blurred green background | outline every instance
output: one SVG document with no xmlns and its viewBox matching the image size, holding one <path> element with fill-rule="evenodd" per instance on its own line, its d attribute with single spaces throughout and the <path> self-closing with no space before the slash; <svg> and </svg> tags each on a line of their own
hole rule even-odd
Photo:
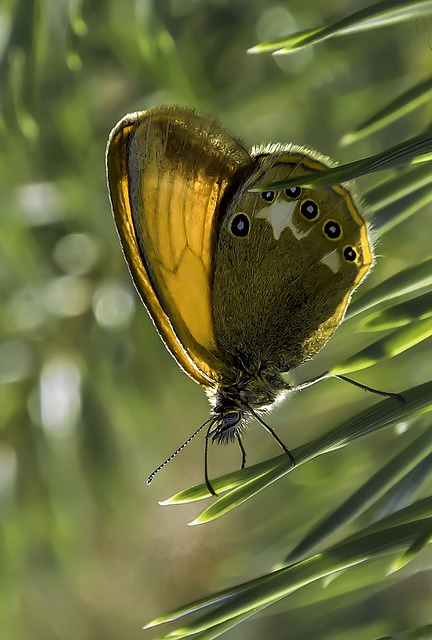
<svg viewBox="0 0 432 640">
<path fill-rule="evenodd" d="M 352 147 L 338 148 L 339 138 L 401 91 L 423 79 L 432 69 L 432 22 L 425 18 L 337 39 L 285 57 L 246 56 L 246 49 L 257 42 L 339 19 L 369 2 L 234 0 L 3 0 L 0 9 L 0 290 L 0 638 L 7 640 L 127 640 L 155 638 L 155 632 L 141 630 L 150 619 L 186 602 L 261 574 L 279 561 L 318 518 L 339 503 L 401 447 L 395 433 L 385 432 L 303 466 L 227 517 L 207 526 L 186 527 L 202 506 L 160 507 L 158 501 L 203 478 L 203 438 L 198 438 L 146 488 L 146 476 L 205 420 L 209 411 L 204 393 L 181 372 L 164 348 L 134 290 L 120 248 L 111 215 L 104 175 L 104 152 L 109 131 L 125 113 L 167 103 L 187 105 L 212 114 L 250 145 L 268 141 L 304 143 L 344 162 L 375 153 L 422 131 L 430 121 L 430 110 L 419 111 Z M 227 638 L 367 638 L 431 621 L 432 582 L 421 564 L 376 589 L 364 586 L 358 571 L 358 592 L 345 595 L 336 582 L 319 602 L 310 588 L 228 634 Z M 298 446 L 376 400 L 336 379 L 294 396 L 271 415 L 270 422 L 290 447 Z M 430 207 L 386 235 L 377 246 L 377 265 L 365 289 L 430 254 L 432 211 Z M 409 352 L 355 376 L 366 384 L 396 391 L 429 379 L 432 344 L 430 339 Z M 373 339 L 344 325 L 323 352 L 300 374 L 302 379 L 319 373 Z M 250 464 L 280 453 L 273 440 L 253 424 L 245 442 Z M 239 466 L 237 447 L 211 447 L 210 470 L 212 477 Z M 376 175 L 359 181 L 360 192 L 383 179 Z"/>
</svg>

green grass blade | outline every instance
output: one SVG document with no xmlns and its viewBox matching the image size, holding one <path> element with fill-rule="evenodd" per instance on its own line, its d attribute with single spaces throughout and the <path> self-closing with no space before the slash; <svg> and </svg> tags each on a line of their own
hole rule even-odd
<svg viewBox="0 0 432 640">
<path fill-rule="evenodd" d="M 399 272 L 374 287 L 374 288 L 359 296 L 350 304 L 345 319 L 349 319 L 370 308 L 382 302 L 390 300 L 409 293 L 417 292 L 418 289 L 432 285 L 432 255 L 423 261 Z"/>
<path fill-rule="evenodd" d="M 417 84 L 397 97 L 397 98 L 356 127 L 353 131 L 346 134 L 341 141 L 342 146 L 351 144 L 375 132 L 380 130 L 411 112 L 432 99 L 432 78 L 430 77 L 425 80 Z"/>
<path fill-rule="evenodd" d="M 314 28 L 300 31 L 285 37 L 265 42 L 259 43 L 247 49 L 247 54 L 254 54 L 270 52 L 274 52 L 286 46 L 291 45 L 293 51 L 309 45 L 314 44 L 330 37 L 332 35 L 323 36 L 323 31 L 328 27 L 322 27 L 320 28 Z"/>
<path fill-rule="evenodd" d="M 408 219 L 419 211 L 423 209 L 432 202 L 432 186 L 428 186 L 418 190 L 414 198 L 411 194 L 403 200 L 399 201 L 397 207 L 389 206 L 374 217 L 373 221 L 376 235 L 380 237 L 400 224 Z"/>
<path fill-rule="evenodd" d="M 212 485 L 216 493 L 221 493 L 232 489 L 243 484 L 249 480 L 259 477 L 260 473 L 266 473 L 269 469 L 269 460 L 259 463 L 241 470 L 241 472 L 237 471 L 231 472 L 213 480 Z M 207 486 L 203 483 L 198 483 L 176 494 L 170 498 L 164 501 L 158 503 L 163 506 L 174 504 L 183 504 L 197 501 L 206 498 L 213 497 L 209 492 Z M 278 461 L 286 456 L 277 456 L 271 460 Z"/>
<path fill-rule="evenodd" d="M 318 171 L 282 181 L 278 181 L 251 188 L 249 192 L 261 192 L 269 190 L 276 191 L 295 186 L 303 186 L 311 188 L 324 187 L 333 184 L 339 184 L 364 175 L 397 167 L 416 161 L 425 160 L 430 164 L 430 160 L 427 154 L 432 154 L 432 130 L 422 133 L 377 154 L 323 171 Z"/>
<path fill-rule="evenodd" d="M 432 495 L 419 501 L 398 512 L 387 517 L 379 522 L 371 524 L 365 529 L 347 538 L 342 542 L 345 544 L 356 539 L 379 532 L 388 531 L 395 527 L 423 520 L 432 516 Z M 169 613 L 159 617 L 147 624 L 145 628 L 150 628 L 204 610 L 217 604 L 221 604 L 229 600 L 240 593 L 248 591 L 255 586 L 260 584 L 263 579 L 262 576 L 252 580 L 224 590 L 179 608 Z M 251 613 L 244 617 L 250 617 Z M 236 620 L 238 618 L 233 618 L 232 621 Z"/>
<path fill-rule="evenodd" d="M 374 214 L 391 204 L 399 201 L 404 197 L 426 186 L 430 186 L 431 178 L 431 168 L 428 164 L 410 167 L 396 173 L 392 177 L 365 193 L 365 199 L 368 209 L 372 210 Z"/>
<path fill-rule="evenodd" d="M 254 612 L 249 612 L 232 618 L 205 631 L 194 635 L 194 640 L 213 640 L 218 637 L 237 626 L 242 622 L 243 622 L 254 615 Z"/>
<path fill-rule="evenodd" d="M 430 640 L 432 637 L 432 624 L 420 627 L 401 632 L 399 632 L 395 635 L 390 635 L 382 636 L 376 640 Z"/>
<path fill-rule="evenodd" d="M 261 53 L 274 51 L 280 54 L 286 54 L 306 46 L 322 42 L 332 37 L 344 35 L 366 29 L 381 27 L 401 21 L 411 19 L 417 16 L 432 12 L 432 2 L 428 0 L 383 0 L 350 15 L 338 21 L 322 27 L 295 33 L 285 38 L 260 43 L 247 50 L 249 54 Z"/>
<path fill-rule="evenodd" d="M 402 353 L 426 339 L 432 335 L 432 318 L 425 319 L 405 326 L 395 330 L 391 333 L 373 343 L 347 359 L 342 363 L 332 368 L 329 372 L 334 375 L 343 375 L 364 369 L 374 365 L 386 358 L 391 358 Z"/>
<path fill-rule="evenodd" d="M 413 322 L 432 317 L 432 292 L 427 292 L 416 297 L 390 307 L 383 309 L 372 314 L 361 323 L 358 328 L 362 331 L 369 332 L 373 332 L 386 330 L 404 326 Z"/>
<path fill-rule="evenodd" d="M 404 420 L 418 412 L 432 410 L 432 382 L 427 382 L 416 387 L 403 391 L 404 403 L 395 398 L 388 398 L 365 410 L 353 418 L 306 445 L 294 450 L 296 465 L 293 469 L 286 455 L 282 455 L 260 464 L 257 476 L 246 483 L 235 488 L 214 502 L 194 520 L 192 524 L 202 524 L 213 520 L 227 513 L 241 504 L 272 483 L 311 459 L 388 426 L 398 421 Z M 176 504 L 176 496 L 173 496 L 164 504 Z M 219 486 L 223 486 L 224 476 L 217 480 Z M 237 476 L 240 480 L 244 471 L 237 471 Z M 251 466 L 249 470 L 250 474 L 254 473 L 255 467 Z M 182 492 L 184 502 L 187 494 L 186 490 Z M 229 481 L 232 482 L 234 474 L 229 474 Z M 267 470 L 263 472 L 264 465 L 267 465 Z"/>
<path fill-rule="evenodd" d="M 228 513 L 242 504 L 273 483 L 281 478 L 293 469 L 286 455 L 286 460 L 282 459 L 281 463 L 269 470 L 266 474 L 248 482 L 240 486 L 219 498 L 214 502 L 189 524 L 192 526 L 207 523 L 219 518 Z M 295 467 L 297 467 L 307 460 L 299 460 Z"/>
<path fill-rule="evenodd" d="M 363 529 L 345 538 L 345 542 L 362 537 L 365 533 L 370 534 L 381 531 L 385 531 L 397 526 L 424 519 L 426 517 L 432 517 L 432 495 L 417 501 L 398 511 L 393 513 L 378 521 L 373 522 Z"/>
<path fill-rule="evenodd" d="M 295 562 L 328 537 L 335 531 L 358 516 L 373 504 L 397 482 L 406 476 L 409 471 L 430 452 L 432 445 L 432 427 L 430 427 L 413 442 L 405 448 L 376 473 L 334 511 L 327 516 L 308 532 L 286 558 L 285 563 Z"/>
<path fill-rule="evenodd" d="M 308 584 L 376 557 L 387 555 L 412 544 L 432 528 L 432 517 L 426 517 L 422 519 L 370 534 L 365 530 L 362 536 L 354 540 L 343 541 L 321 553 L 296 564 L 278 570 L 254 580 L 248 588 L 248 583 L 241 585 L 239 593 L 231 595 L 204 615 L 188 625 L 171 632 L 164 637 L 168 638 L 185 637 L 198 633 L 247 613 L 255 613 L 287 596 Z M 184 615 L 187 607 L 183 607 L 179 616 L 176 611 L 153 622 L 149 626 L 176 619 Z M 201 602 L 189 606 L 189 614 L 202 608 Z"/>
<path fill-rule="evenodd" d="M 424 483 L 432 473 L 432 453 L 419 462 L 403 479 L 396 483 L 394 487 L 386 493 L 384 505 L 375 517 L 375 520 L 379 520 L 399 510 L 403 509 L 409 505 L 415 495 L 422 487 Z"/>
<path fill-rule="evenodd" d="M 432 524 L 431 528 L 422 533 L 403 554 L 396 558 L 390 565 L 387 573 L 390 574 L 400 570 L 415 559 L 419 554 L 432 540 Z"/>
</svg>

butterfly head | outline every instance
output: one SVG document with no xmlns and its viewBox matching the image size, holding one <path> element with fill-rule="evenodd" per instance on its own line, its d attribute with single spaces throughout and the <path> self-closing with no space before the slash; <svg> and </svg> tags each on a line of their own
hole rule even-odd
<svg viewBox="0 0 432 640">
<path fill-rule="evenodd" d="M 212 442 L 226 444 L 233 441 L 240 436 L 246 425 L 252 420 L 252 414 L 249 408 L 240 404 L 236 406 L 234 404 L 225 406 L 219 403 L 212 411 L 213 416 L 212 427 L 209 432 L 209 436 Z"/>
<path fill-rule="evenodd" d="M 258 414 L 266 411 L 284 396 L 290 387 L 280 374 L 267 367 L 252 375 L 237 370 L 237 380 L 233 383 L 219 386 L 208 395 L 212 409 L 211 413 L 212 419 L 209 435 L 211 441 L 225 444 L 239 438 L 247 425 L 256 418 Z"/>
<path fill-rule="evenodd" d="M 221 444 L 237 441 L 241 451 L 242 457 L 241 469 L 246 465 L 246 453 L 242 443 L 242 434 L 248 423 L 255 419 L 273 436 L 294 464 L 294 459 L 291 453 L 270 426 L 264 422 L 260 414 L 268 410 L 284 396 L 292 387 L 271 367 L 265 367 L 254 374 L 237 369 L 232 370 L 233 378 L 207 390 L 208 397 L 212 408 L 209 419 L 205 422 L 170 456 L 161 464 L 155 470 L 147 479 L 147 484 L 151 483 L 155 475 L 182 450 L 187 446 L 190 442 L 203 428 L 207 426 L 207 433 L 205 441 L 205 482 L 211 495 L 217 495 L 209 479 L 207 462 L 209 442 Z"/>
</svg>

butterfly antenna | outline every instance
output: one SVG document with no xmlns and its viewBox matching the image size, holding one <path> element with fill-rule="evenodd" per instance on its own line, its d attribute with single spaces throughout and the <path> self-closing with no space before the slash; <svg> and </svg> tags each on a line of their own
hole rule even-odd
<svg viewBox="0 0 432 640">
<path fill-rule="evenodd" d="M 156 474 L 181 452 L 192 440 L 207 424 L 211 423 L 210 429 L 213 423 L 214 419 L 215 418 L 211 418 L 204 422 L 184 443 L 172 454 L 151 473 L 147 479 L 146 482 L 147 485 L 150 485 L 154 478 Z"/>
<path fill-rule="evenodd" d="M 265 429 L 277 442 L 290 459 L 292 466 L 295 466 L 296 462 L 294 457 L 290 450 L 286 447 L 282 440 L 280 439 L 276 433 L 251 407 L 248 407 L 250 411 L 255 418 Z"/>
</svg>

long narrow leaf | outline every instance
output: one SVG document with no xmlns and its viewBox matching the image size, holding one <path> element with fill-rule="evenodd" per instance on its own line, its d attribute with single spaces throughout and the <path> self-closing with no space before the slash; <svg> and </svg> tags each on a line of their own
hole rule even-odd
<svg viewBox="0 0 432 640">
<path fill-rule="evenodd" d="M 413 561 L 419 554 L 430 542 L 432 538 L 432 522 L 431 527 L 422 533 L 418 537 L 403 554 L 396 558 L 391 564 L 388 570 L 388 574 L 398 571 L 404 567 L 409 563 Z"/>
<path fill-rule="evenodd" d="M 432 452 L 418 463 L 403 479 L 396 483 L 394 487 L 386 494 L 384 506 L 380 510 L 375 516 L 376 521 L 380 520 L 395 512 L 408 506 L 417 492 L 420 490 L 424 483 L 432 473 Z"/>
<path fill-rule="evenodd" d="M 345 319 L 351 318 L 360 313 L 382 302 L 390 300 L 412 292 L 416 292 L 418 289 L 432 285 L 432 256 L 419 263 L 409 267 L 397 273 L 374 287 L 374 288 L 359 296 L 350 304 Z"/>
<path fill-rule="evenodd" d="M 424 459 L 432 448 L 432 426 L 422 434 L 413 442 L 378 471 L 339 507 L 320 522 L 301 540 L 287 557 L 285 563 L 291 563 L 303 556 L 342 526 L 356 517 L 377 501 L 385 492 L 399 480 L 406 476 L 407 472 L 420 461 Z"/>
<path fill-rule="evenodd" d="M 372 173 L 394 168 L 420 160 L 430 161 L 427 154 L 432 154 L 432 132 L 426 132 L 413 137 L 384 151 L 365 158 L 325 170 L 308 173 L 286 180 L 269 183 L 251 188 L 250 192 L 276 191 L 295 186 L 303 186 L 311 188 L 316 188 L 341 183 Z"/>
<path fill-rule="evenodd" d="M 337 448 L 396 422 L 405 419 L 419 411 L 427 411 L 432 409 L 432 382 L 428 382 L 403 392 L 404 402 L 391 398 L 381 401 L 342 425 L 330 431 L 321 437 L 293 451 L 296 461 L 296 467 L 291 467 L 286 455 L 279 456 L 259 465 L 258 473 L 256 477 L 232 490 L 227 494 L 219 498 L 206 510 L 194 520 L 194 524 L 199 524 L 213 520 L 223 515 L 244 502 L 273 482 L 277 480 L 300 465 L 319 455 Z M 190 501 L 189 496 L 190 491 L 193 500 L 198 500 L 196 486 L 181 492 L 166 500 L 164 504 L 178 504 Z M 213 482 L 223 488 L 224 476 Z M 237 475 L 240 480 L 244 471 L 238 471 Z M 232 483 L 234 473 L 229 475 L 229 482 Z M 208 495 L 207 491 L 202 483 L 201 488 Z M 254 467 L 250 467 L 249 472 L 254 471 Z M 263 471 L 265 463 L 268 470 Z"/>
<path fill-rule="evenodd" d="M 397 633 L 396 635 L 391 635 L 382 636 L 376 640 L 428 640 L 432 638 L 432 624 L 428 625 L 424 626 Z"/>
<path fill-rule="evenodd" d="M 376 364 L 384 359 L 393 357 L 400 354 L 432 336 L 432 318 L 429 317 L 418 322 L 407 325 L 395 330 L 391 333 L 373 343 L 352 356 L 340 364 L 332 368 L 329 372 L 335 375 L 343 375 L 367 368 Z"/>
<path fill-rule="evenodd" d="M 394 203 L 399 201 L 406 196 L 413 193 L 426 186 L 430 186 L 431 180 L 431 168 L 427 163 L 421 165 L 407 168 L 401 171 L 396 172 L 392 177 L 365 193 L 365 198 L 368 208 L 376 215 L 378 211 Z"/>
<path fill-rule="evenodd" d="M 346 35 L 348 33 L 373 28 L 387 26 L 394 23 L 432 12 L 432 2 L 428 0 L 386 0 L 376 3 L 334 23 L 322 27 L 296 33 L 284 38 L 258 44 L 247 50 L 251 54 L 275 51 L 285 54 L 306 46 L 315 44 L 336 36 Z"/>
<path fill-rule="evenodd" d="M 401 223 L 404 222 L 412 216 L 423 209 L 432 202 L 432 186 L 429 185 L 416 192 L 415 198 L 411 195 L 406 198 L 407 202 L 404 200 L 400 201 L 395 213 L 395 207 L 390 205 L 384 210 L 380 212 L 378 216 L 374 216 L 373 222 L 374 226 L 374 231 L 377 237 L 380 237 Z"/>
<path fill-rule="evenodd" d="M 428 292 L 414 298 L 371 314 L 364 322 L 360 324 L 359 329 L 362 331 L 372 332 L 386 330 L 407 325 L 418 320 L 432 317 L 432 292 Z"/>
<path fill-rule="evenodd" d="M 216 604 L 209 612 L 188 625 L 171 632 L 164 637 L 169 638 L 176 638 L 195 634 L 249 612 L 256 612 L 278 601 L 304 586 L 339 571 L 349 568 L 378 556 L 386 555 L 412 544 L 432 527 L 432 519 L 430 515 L 422 519 L 371 534 L 366 533 L 355 540 L 344 541 L 311 558 L 263 576 L 249 583 L 241 585 L 238 593 L 233 594 Z M 192 612 L 202 608 L 202 601 L 157 619 L 148 624 L 147 628 L 173 620 Z M 207 601 L 206 606 L 211 606 L 215 603 Z M 216 593 L 217 603 L 220 599 Z"/>
<path fill-rule="evenodd" d="M 356 127 L 355 130 L 345 135 L 341 141 L 341 145 L 347 145 L 357 141 L 387 126 L 391 123 L 406 115 L 423 104 L 429 102 L 432 96 L 432 79 L 430 77 L 401 94 L 394 100 Z"/>
<path fill-rule="evenodd" d="M 370 525 L 366 528 L 350 536 L 343 541 L 345 545 L 350 542 L 362 537 L 380 532 L 385 532 L 399 526 L 420 521 L 432 516 L 432 495 L 413 504 L 402 510 L 385 518 L 379 522 Z M 217 604 L 222 604 L 242 592 L 246 592 L 251 588 L 259 584 L 264 578 L 257 578 L 247 582 L 206 597 L 188 605 L 182 607 L 166 615 L 159 617 L 148 624 L 146 628 L 152 627 L 204 610 Z M 232 623 L 251 616 L 253 612 L 231 619 Z M 227 621 L 217 629 L 228 627 L 231 621 Z"/>
</svg>

